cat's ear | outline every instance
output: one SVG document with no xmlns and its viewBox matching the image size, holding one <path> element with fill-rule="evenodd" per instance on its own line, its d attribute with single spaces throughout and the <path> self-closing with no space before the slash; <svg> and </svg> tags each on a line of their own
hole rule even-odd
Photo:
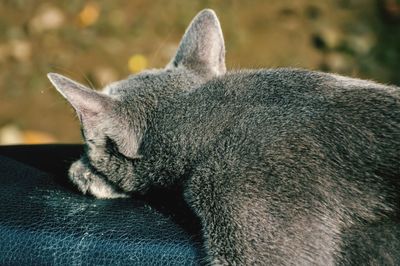
<svg viewBox="0 0 400 266">
<path fill-rule="evenodd" d="M 92 90 L 81 84 L 59 74 L 53 73 L 48 73 L 48 77 L 51 82 L 58 91 L 66 98 L 76 111 L 81 121 L 84 120 L 89 120 L 95 117 L 100 113 L 106 112 L 111 109 L 113 104 L 114 100 L 108 96 L 100 93 L 94 90 Z"/>
<path fill-rule="evenodd" d="M 175 56 L 167 67 L 176 67 L 181 65 L 206 75 L 220 75 L 226 73 L 225 58 L 225 48 L 223 35 L 219 21 L 214 11 L 209 9 L 205 9 L 196 15 L 187 29 L 181 41 Z"/>
</svg>

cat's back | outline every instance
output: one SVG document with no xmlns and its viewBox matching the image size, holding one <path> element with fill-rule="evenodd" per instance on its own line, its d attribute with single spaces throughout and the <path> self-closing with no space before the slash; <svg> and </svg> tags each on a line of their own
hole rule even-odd
<svg viewBox="0 0 400 266">
<path fill-rule="evenodd" d="M 290 102 L 296 102 L 306 104 L 315 101 L 324 102 L 331 102 L 340 101 L 345 98 L 349 101 L 355 101 L 361 98 L 367 99 L 367 98 L 380 100 L 384 102 L 390 99 L 396 101 L 397 107 L 400 107 L 400 88 L 395 86 L 388 86 L 371 81 L 347 77 L 329 73 L 292 68 L 279 68 L 277 69 L 243 70 L 229 72 L 202 85 L 199 90 L 193 91 L 193 97 L 208 97 L 223 101 L 229 101 L 233 100 L 242 101 L 251 101 L 255 103 L 270 103 L 274 100 L 287 100 L 281 103 L 286 104 Z"/>
<path fill-rule="evenodd" d="M 272 130 L 276 127 L 285 126 L 287 130 L 297 131 L 295 128 L 306 128 L 318 122 L 325 126 L 343 124 L 350 124 L 373 130 L 383 130 L 389 126 L 399 129 L 400 125 L 400 87 L 388 86 L 374 82 L 340 76 L 338 75 L 299 69 L 282 68 L 278 69 L 245 70 L 228 73 L 213 79 L 194 90 L 183 93 L 176 98 L 172 107 L 176 112 L 176 118 L 184 117 L 200 125 L 203 120 L 207 126 L 215 123 L 249 128 L 267 130 Z"/>
<path fill-rule="evenodd" d="M 213 152 L 218 146 L 227 147 L 238 157 L 242 154 L 251 154 L 250 158 L 257 160 L 264 157 L 277 158 L 304 158 L 305 155 L 316 158 L 328 157 L 330 161 L 344 161 L 352 168 L 353 161 L 360 161 L 363 165 L 370 163 L 385 165 L 391 173 L 400 172 L 398 148 L 400 150 L 400 88 L 357 79 L 349 78 L 333 74 L 296 69 L 283 68 L 267 70 L 245 70 L 227 73 L 204 84 L 192 91 L 183 93 L 167 108 L 161 111 L 161 119 L 157 122 L 164 132 L 170 132 L 174 135 L 190 136 L 194 146 Z"/>
</svg>

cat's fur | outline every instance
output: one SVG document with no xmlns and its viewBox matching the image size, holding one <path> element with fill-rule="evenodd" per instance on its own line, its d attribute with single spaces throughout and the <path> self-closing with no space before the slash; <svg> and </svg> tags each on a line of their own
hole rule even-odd
<svg viewBox="0 0 400 266">
<path fill-rule="evenodd" d="M 204 10 L 195 17 L 185 34 L 175 56 L 165 69 L 146 71 L 107 86 L 101 94 L 58 74 L 49 74 L 50 80 L 76 110 L 82 124 L 82 130 L 87 149 L 82 158 L 71 166 L 69 173 L 71 179 L 82 192 L 101 198 L 123 197 L 133 192 L 145 192 L 151 187 L 183 186 L 185 199 L 201 220 L 208 263 L 215 265 L 303 265 L 400 264 L 400 225 L 398 221 L 400 186 L 400 88 L 331 74 L 294 69 L 249 70 L 226 72 L 224 42 L 218 19 L 212 10 Z"/>
</svg>

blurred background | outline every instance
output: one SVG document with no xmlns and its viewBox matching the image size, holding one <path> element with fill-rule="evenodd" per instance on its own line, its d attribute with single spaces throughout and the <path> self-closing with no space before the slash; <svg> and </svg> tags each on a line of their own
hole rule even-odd
<svg viewBox="0 0 400 266">
<path fill-rule="evenodd" d="M 146 68 L 163 67 L 174 53 L 186 27 L 196 13 L 206 7 L 215 9 L 220 19 L 226 42 L 228 69 L 290 66 L 334 72 L 351 76 L 400 85 L 400 0 L 261 0 L 243 1 L 213 0 L 206 1 L 152 0 L 87 1 L 79 0 L 60 1 L 30 0 L 0 0 L 0 144 L 61 142 L 65 143 L 80 142 L 79 124 L 72 109 L 51 86 L 46 77 L 46 72 L 58 72 L 98 89 L 109 83 Z"/>
</svg>

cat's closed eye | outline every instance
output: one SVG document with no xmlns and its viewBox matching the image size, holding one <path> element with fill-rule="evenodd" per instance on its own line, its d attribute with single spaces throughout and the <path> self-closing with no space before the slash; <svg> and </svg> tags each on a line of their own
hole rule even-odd
<svg viewBox="0 0 400 266">
<path fill-rule="evenodd" d="M 107 150 L 107 151 L 114 155 L 120 156 L 124 156 L 125 157 L 120 151 L 118 146 L 115 140 L 114 140 L 108 136 L 105 136 L 105 146 Z"/>
</svg>

